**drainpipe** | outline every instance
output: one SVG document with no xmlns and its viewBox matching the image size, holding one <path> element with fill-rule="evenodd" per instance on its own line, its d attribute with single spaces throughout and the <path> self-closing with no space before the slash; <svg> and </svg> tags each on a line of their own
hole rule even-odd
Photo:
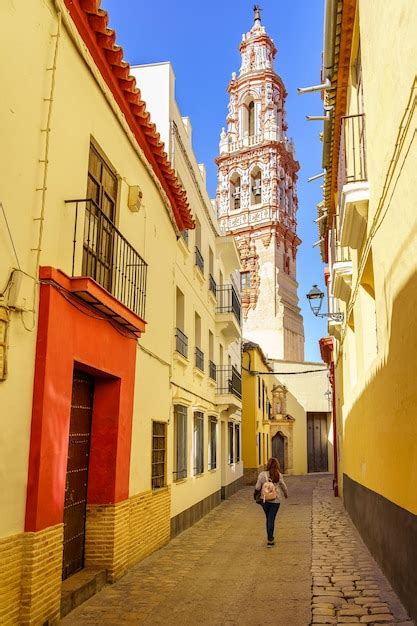
<svg viewBox="0 0 417 626">
<path fill-rule="evenodd" d="M 335 498 L 339 495 L 338 484 L 338 448 L 336 410 L 336 398 L 335 375 L 335 366 L 333 358 L 332 358 L 330 366 L 330 381 L 332 389 L 332 401 L 333 441 L 334 467 L 333 489 Z"/>
</svg>

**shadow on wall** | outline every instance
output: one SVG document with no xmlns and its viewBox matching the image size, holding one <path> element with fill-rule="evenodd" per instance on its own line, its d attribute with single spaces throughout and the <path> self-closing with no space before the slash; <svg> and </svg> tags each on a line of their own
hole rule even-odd
<svg viewBox="0 0 417 626">
<path fill-rule="evenodd" d="M 415 565 L 417 561 L 417 373 L 417 271 L 407 282 L 394 300 L 390 327 L 389 348 L 386 360 L 376 372 L 354 404 L 345 422 L 344 451 L 345 490 L 344 495 L 346 507 L 372 553 L 379 563 L 413 619 L 417 619 L 417 602 Z"/>
</svg>

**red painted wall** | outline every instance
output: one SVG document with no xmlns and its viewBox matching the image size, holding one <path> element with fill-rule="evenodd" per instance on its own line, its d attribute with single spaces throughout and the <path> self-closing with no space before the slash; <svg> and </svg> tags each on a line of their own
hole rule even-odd
<svg viewBox="0 0 417 626">
<path fill-rule="evenodd" d="M 25 531 L 38 531 L 63 521 L 63 514 L 73 373 L 74 367 L 84 369 L 96 377 L 88 490 L 88 502 L 96 504 L 114 503 L 128 498 L 132 422 L 136 353 L 136 338 L 119 332 L 108 320 L 98 318 L 98 313 L 88 309 L 66 292 L 61 292 L 56 286 L 43 284 L 40 290 L 40 303 L 34 386 Z"/>
</svg>

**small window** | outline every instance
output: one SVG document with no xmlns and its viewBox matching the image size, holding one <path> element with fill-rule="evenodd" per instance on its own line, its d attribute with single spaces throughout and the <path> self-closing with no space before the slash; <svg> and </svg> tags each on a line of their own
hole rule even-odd
<svg viewBox="0 0 417 626">
<path fill-rule="evenodd" d="M 238 462 L 240 461 L 240 424 L 235 424 L 235 461 Z"/>
<path fill-rule="evenodd" d="M 255 104 L 253 100 L 249 102 L 248 109 L 248 130 L 249 136 L 253 136 L 255 133 Z"/>
<path fill-rule="evenodd" d="M 262 195 L 262 189 L 261 172 L 259 167 L 255 167 L 252 171 L 251 176 L 251 203 L 252 205 L 261 203 Z"/>
<path fill-rule="evenodd" d="M 209 419 L 209 448 L 208 469 L 212 470 L 217 468 L 217 418 L 212 415 Z"/>
<path fill-rule="evenodd" d="M 231 464 L 234 462 L 234 426 L 232 422 L 228 422 L 228 463 Z"/>
<path fill-rule="evenodd" d="M 203 451 L 204 441 L 204 414 L 201 412 L 195 412 L 194 415 L 194 475 L 202 474 L 204 470 L 204 455 Z"/>
<path fill-rule="evenodd" d="M 232 210 L 236 210 L 240 209 L 241 203 L 241 180 L 239 174 L 233 174 L 230 180 L 230 185 L 231 201 L 230 206 Z"/>
<path fill-rule="evenodd" d="M 250 290 L 251 282 L 250 271 L 243 271 L 245 272 L 241 272 L 241 289 L 242 293 L 246 292 Z"/>
<path fill-rule="evenodd" d="M 258 454 L 258 463 L 260 466 L 262 462 L 262 458 L 261 441 L 261 435 L 259 432 L 257 436 Z"/>
<path fill-rule="evenodd" d="M 174 475 L 174 480 L 180 480 L 187 477 L 187 407 L 180 405 L 174 405 L 174 444 L 175 448 L 174 453 L 175 464 Z"/>
<path fill-rule="evenodd" d="M 161 422 L 155 422 L 154 420 L 152 431 L 152 489 L 158 489 L 164 487 L 166 484 L 166 424 Z"/>
<path fill-rule="evenodd" d="M 261 381 L 259 375 L 258 377 L 258 407 L 260 410 L 261 406 Z"/>
</svg>

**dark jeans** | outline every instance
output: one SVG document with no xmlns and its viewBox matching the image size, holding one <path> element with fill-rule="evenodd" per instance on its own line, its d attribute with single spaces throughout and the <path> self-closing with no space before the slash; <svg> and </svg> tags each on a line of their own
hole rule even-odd
<svg viewBox="0 0 417 626">
<path fill-rule="evenodd" d="M 281 503 L 267 502 L 263 502 L 262 506 L 266 516 L 266 525 L 267 535 L 268 541 L 274 541 L 274 533 L 275 519 L 279 509 Z"/>
</svg>

